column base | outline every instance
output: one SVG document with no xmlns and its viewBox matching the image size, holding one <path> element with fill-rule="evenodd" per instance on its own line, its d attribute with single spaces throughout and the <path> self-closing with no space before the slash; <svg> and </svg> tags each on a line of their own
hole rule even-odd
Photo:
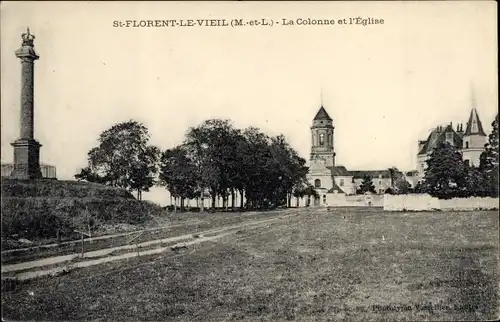
<svg viewBox="0 0 500 322">
<path fill-rule="evenodd" d="M 39 179 L 42 178 L 42 173 L 40 168 L 39 157 L 39 152 L 42 145 L 34 139 L 29 139 L 21 138 L 10 144 L 14 147 L 14 168 L 11 173 L 10 177 L 14 179 L 25 180 Z"/>
</svg>

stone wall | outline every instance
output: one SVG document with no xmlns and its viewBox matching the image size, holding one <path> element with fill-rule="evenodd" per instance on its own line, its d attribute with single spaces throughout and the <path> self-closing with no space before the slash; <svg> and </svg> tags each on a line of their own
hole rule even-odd
<svg viewBox="0 0 500 322">
<path fill-rule="evenodd" d="M 487 197 L 483 198 L 479 197 L 461 198 L 457 198 L 446 200 L 436 198 L 426 194 L 391 195 L 386 194 L 384 197 L 383 206 L 385 211 L 402 211 L 406 210 L 413 211 L 423 211 L 440 210 L 444 211 L 461 210 L 490 209 L 498 209 L 499 205 L 499 198 L 491 198 Z"/>
<path fill-rule="evenodd" d="M 326 206 L 333 207 L 360 207 L 369 206 L 378 207 L 382 207 L 384 201 L 383 196 L 379 195 L 359 195 L 347 196 L 343 194 L 327 194 Z"/>
</svg>

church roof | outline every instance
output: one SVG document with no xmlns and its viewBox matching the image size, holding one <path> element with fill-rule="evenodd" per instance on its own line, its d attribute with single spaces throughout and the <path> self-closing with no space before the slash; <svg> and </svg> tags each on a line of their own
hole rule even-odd
<svg viewBox="0 0 500 322">
<path fill-rule="evenodd" d="M 328 167 L 331 171 L 333 176 L 352 176 L 352 174 L 343 166 L 336 166 L 334 167 Z"/>
<path fill-rule="evenodd" d="M 313 120 L 325 120 L 332 121 L 332 119 L 328 114 L 322 105 L 319 110 Z"/>
<path fill-rule="evenodd" d="M 418 154 L 426 154 L 431 153 L 438 143 L 446 141 L 446 133 L 453 133 L 453 145 L 456 147 L 462 147 L 462 138 L 453 128 L 451 124 L 444 128 L 444 130 L 440 127 L 435 128 L 429 135 L 427 140 L 426 140 L 424 145 Z"/>
<path fill-rule="evenodd" d="M 351 175 L 356 179 L 363 179 L 365 175 L 369 176 L 373 179 L 379 178 L 379 176 L 382 176 L 382 178 L 390 178 L 390 171 L 388 170 L 364 170 L 362 171 L 350 171 Z"/>
<path fill-rule="evenodd" d="M 469 119 L 467 123 L 466 131 L 465 131 L 464 135 L 472 135 L 476 134 L 479 135 L 486 136 L 482 126 L 482 123 L 479 118 L 476 108 L 472 108 Z"/>
</svg>

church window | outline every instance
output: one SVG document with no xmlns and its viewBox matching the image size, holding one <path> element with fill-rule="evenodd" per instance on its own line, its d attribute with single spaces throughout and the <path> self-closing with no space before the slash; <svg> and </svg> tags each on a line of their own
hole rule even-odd
<svg viewBox="0 0 500 322">
<path fill-rule="evenodd" d="M 469 143 L 467 140 L 465 143 L 465 148 L 468 149 L 469 147 Z"/>
<path fill-rule="evenodd" d="M 323 195 L 323 203 L 326 204 L 326 195 Z"/>
<path fill-rule="evenodd" d="M 381 179 L 380 181 L 379 179 L 379 185 L 383 184 L 382 183 Z"/>
<path fill-rule="evenodd" d="M 316 188 L 320 188 L 321 186 L 321 181 L 320 179 L 316 179 L 314 182 Z"/>
<path fill-rule="evenodd" d="M 344 186 L 344 179 L 340 179 L 340 186 Z"/>
<path fill-rule="evenodd" d="M 470 166 L 470 160 L 466 159 L 465 161 L 464 159 L 464 163 L 468 166 Z"/>
<path fill-rule="evenodd" d="M 319 143 L 320 145 L 324 145 L 324 135 L 322 132 L 320 135 L 320 139 Z"/>
</svg>

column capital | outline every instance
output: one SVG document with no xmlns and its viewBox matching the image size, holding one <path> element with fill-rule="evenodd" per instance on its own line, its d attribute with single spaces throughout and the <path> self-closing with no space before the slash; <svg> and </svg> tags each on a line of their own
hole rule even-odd
<svg viewBox="0 0 500 322">
<path fill-rule="evenodd" d="M 39 57 L 36 53 L 34 49 L 34 41 L 35 37 L 30 31 L 27 27 L 27 31 L 21 35 L 22 39 L 22 43 L 21 48 L 17 49 L 15 53 L 17 57 L 22 59 L 24 61 L 33 61 L 39 59 Z"/>
<path fill-rule="evenodd" d="M 33 47 L 25 46 L 22 47 L 15 51 L 15 55 L 23 61 L 32 62 L 39 59 L 39 57 L 36 53 Z"/>
</svg>

